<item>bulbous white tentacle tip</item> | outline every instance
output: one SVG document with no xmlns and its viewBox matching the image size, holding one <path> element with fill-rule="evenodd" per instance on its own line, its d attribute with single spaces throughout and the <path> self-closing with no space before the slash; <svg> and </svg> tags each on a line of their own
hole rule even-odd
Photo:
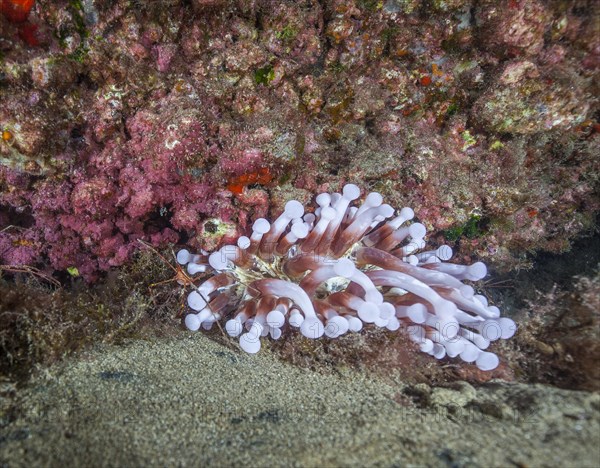
<svg viewBox="0 0 600 468">
<path fill-rule="evenodd" d="M 226 269 L 229 267 L 229 262 L 226 257 L 224 253 L 219 251 L 217 251 L 210 254 L 208 260 L 210 266 L 214 269 L 218 271 Z"/>
<path fill-rule="evenodd" d="M 299 328 L 302 324 L 304 320 L 304 318 L 302 314 L 298 311 L 294 309 L 290 312 L 289 325 L 295 327 L 295 328 Z"/>
<path fill-rule="evenodd" d="M 383 204 L 378 208 L 379 210 L 379 215 L 385 219 L 390 217 L 394 215 L 394 209 L 391 205 L 387 204 Z"/>
<path fill-rule="evenodd" d="M 188 263 L 189 262 L 192 255 L 190 253 L 187 249 L 182 249 L 178 251 L 176 255 L 176 259 L 179 264 L 184 265 Z"/>
<path fill-rule="evenodd" d="M 274 327 L 270 327 L 269 330 L 269 332 L 271 336 L 274 340 L 277 340 L 281 338 L 282 334 L 282 332 L 280 328 Z"/>
<path fill-rule="evenodd" d="M 261 343 L 259 338 L 256 334 L 249 332 L 241 335 L 239 342 L 240 342 L 240 347 L 246 352 L 250 354 L 254 354 L 258 352 L 261 347 Z"/>
<path fill-rule="evenodd" d="M 265 326 L 257 320 L 255 319 L 252 323 L 252 324 L 248 332 L 250 334 L 252 334 L 258 337 L 261 336 L 265 336 L 262 334 L 266 331 L 265 330 L 266 326 Z M 267 334 L 269 330 L 266 330 Z"/>
<path fill-rule="evenodd" d="M 441 245 L 436 251 L 436 255 L 440 260 L 445 261 L 449 260 L 452 258 L 453 252 L 452 248 L 446 245 Z"/>
<path fill-rule="evenodd" d="M 406 262 L 413 266 L 418 264 L 419 262 L 419 260 L 417 256 L 413 255 L 409 255 L 402 260 Z"/>
<path fill-rule="evenodd" d="M 244 250 L 250 247 L 251 242 L 249 237 L 245 236 L 240 236 L 237 241 L 237 245 L 240 249 Z"/>
<path fill-rule="evenodd" d="M 470 363 L 475 362 L 478 357 L 482 352 L 479 348 L 473 344 L 469 342 L 467 342 L 463 351 L 459 355 L 461 359 L 465 362 Z"/>
<path fill-rule="evenodd" d="M 495 318 L 499 318 L 500 316 L 500 310 L 498 307 L 494 306 L 488 306 L 487 309 L 488 313 Z"/>
<path fill-rule="evenodd" d="M 359 318 L 352 316 L 347 317 L 347 318 L 349 325 L 349 330 L 352 332 L 358 332 L 362 330 L 363 326 L 363 323 Z"/>
<path fill-rule="evenodd" d="M 469 298 L 469 299 L 473 297 L 475 292 L 473 287 L 469 285 L 464 285 L 459 288 L 459 289 L 461 293 L 465 298 Z"/>
<path fill-rule="evenodd" d="M 426 232 L 426 227 L 421 223 L 414 223 L 409 226 L 408 230 L 409 234 L 412 239 L 421 239 L 425 236 Z"/>
<path fill-rule="evenodd" d="M 412 325 L 408 327 L 407 328 L 407 332 L 409 336 L 410 339 L 415 342 L 420 343 L 425 339 L 425 330 L 422 326 L 418 325 Z"/>
<path fill-rule="evenodd" d="M 331 202 L 331 195 L 328 193 L 322 193 L 318 195 L 317 196 L 315 202 L 322 208 L 330 206 Z"/>
<path fill-rule="evenodd" d="M 205 308 L 207 304 L 206 300 L 196 291 L 192 291 L 187 298 L 187 303 L 191 309 L 196 310 L 194 311 L 199 311 Z"/>
<path fill-rule="evenodd" d="M 320 218 L 323 219 L 330 221 L 335 218 L 336 214 L 336 210 L 330 207 L 325 207 L 321 209 L 320 214 Z"/>
<path fill-rule="evenodd" d="M 375 325 L 381 328 L 386 327 L 388 326 L 389 321 L 388 319 L 384 319 L 380 317 L 376 317 L 375 321 L 374 322 Z"/>
<path fill-rule="evenodd" d="M 201 323 L 197 316 L 197 314 L 187 314 L 185 318 L 185 326 L 191 331 L 197 331 L 200 327 Z"/>
<path fill-rule="evenodd" d="M 469 278 L 473 281 L 477 281 L 483 279 L 487 274 L 487 266 L 482 262 L 476 262 L 468 267 L 468 272 Z"/>
<path fill-rule="evenodd" d="M 344 317 L 340 316 L 332 318 L 334 319 L 339 326 L 339 335 L 343 335 L 349 331 L 349 324 L 348 320 Z"/>
<path fill-rule="evenodd" d="M 493 353 L 489 352 L 481 352 L 477 358 L 475 362 L 478 368 L 483 371 L 489 371 L 495 369 L 499 364 L 499 359 L 497 355 Z"/>
<path fill-rule="evenodd" d="M 346 184 L 343 188 L 343 189 L 342 193 L 344 198 L 351 201 L 358 199 L 360 196 L 360 189 L 357 185 L 353 184 Z"/>
<path fill-rule="evenodd" d="M 264 218 L 259 218 L 255 220 L 255 221 L 252 228 L 254 233 L 263 234 L 267 233 L 270 229 L 270 225 L 269 221 Z"/>
<path fill-rule="evenodd" d="M 433 356 L 437 359 L 443 359 L 446 355 L 446 349 L 441 345 L 435 342 L 432 350 Z"/>
<path fill-rule="evenodd" d="M 298 238 L 301 239 L 306 238 L 309 232 L 309 228 L 308 225 L 303 222 L 293 224 L 291 228 L 291 232 Z"/>
<path fill-rule="evenodd" d="M 386 326 L 387 329 L 391 331 L 395 331 L 399 329 L 400 327 L 400 323 L 398 319 L 394 316 L 393 316 L 391 317 L 390 317 Z"/>
<path fill-rule="evenodd" d="M 383 202 L 383 197 L 380 193 L 376 192 L 370 192 L 365 199 L 365 204 L 369 206 L 374 207 L 380 206 Z"/>
<path fill-rule="evenodd" d="M 227 321 L 225 325 L 225 329 L 228 335 L 232 337 L 236 337 L 240 335 L 241 334 L 243 330 L 243 326 L 241 322 L 241 321 L 235 319 L 231 319 Z"/>
<path fill-rule="evenodd" d="M 300 330 L 301 334 L 307 338 L 314 339 L 320 338 L 325 333 L 325 328 L 322 322 L 318 319 L 314 317 L 309 317 L 304 320 L 300 326 Z"/>
<path fill-rule="evenodd" d="M 374 323 L 379 316 L 379 309 L 376 304 L 369 302 L 365 302 L 359 306 L 357 312 L 358 316 L 363 322 L 368 323 Z"/>
<path fill-rule="evenodd" d="M 346 258 L 341 258 L 334 263 L 333 268 L 336 275 L 342 277 L 347 278 L 351 278 L 356 271 L 356 267 L 354 263 L 350 260 Z"/>
<path fill-rule="evenodd" d="M 284 211 L 287 216 L 292 219 L 297 218 L 301 218 L 304 213 L 304 206 L 299 201 L 295 200 L 291 200 L 286 203 Z"/>
<path fill-rule="evenodd" d="M 419 249 L 423 249 L 426 245 L 426 241 L 422 238 L 414 238 L 411 240 L 411 244 L 414 245 L 417 250 Z"/>
<path fill-rule="evenodd" d="M 409 306 L 406 312 L 408 318 L 413 322 L 419 324 L 426 322 L 428 312 L 427 308 L 424 304 L 416 303 Z"/>
<path fill-rule="evenodd" d="M 512 319 L 505 317 L 498 319 L 501 330 L 501 339 L 508 339 L 512 337 L 516 333 L 517 327 L 516 323 Z"/>
<path fill-rule="evenodd" d="M 335 316 L 327 321 L 327 325 L 325 327 L 325 335 L 331 338 L 336 338 L 348 332 L 349 328 L 349 323 L 347 319 L 341 316 Z"/>
<path fill-rule="evenodd" d="M 482 295 L 478 294 L 477 294 L 473 296 L 473 299 L 478 301 L 481 304 L 486 307 L 488 306 L 488 301 L 486 297 Z"/>
<path fill-rule="evenodd" d="M 408 207 L 405 207 L 400 210 L 399 216 L 400 216 L 407 221 L 413 219 L 415 215 L 414 210 Z"/>
<path fill-rule="evenodd" d="M 434 348 L 434 342 L 429 339 L 425 338 L 419 345 L 421 351 L 428 354 L 432 353 L 432 352 Z"/>
<path fill-rule="evenodd" d="M 314 223 L 314 222 L 316 218 L 315 214 L 311 213 L 306 213 L 303 218 L 306 223 L 310 224 Z"/>
<path fill-rule="evenodd" d="M 484 336 L 477 334 L 473 334 L 472 339 L 472 341 L 476 347 L 477 346 L 479 349 L 483 350 L 487 349 L 490 345 L 490 340 L 486 339 Z"/>
<path fill-rule="evenodd" d="M 198 273 L 202 273 L 206 271 L 208 265 L 192 263 L 188 263 L 186 269 L 189 275 L 194 275 Z"/>
<path fill-rule="evenodd" d="M 272 327 L 281 328 L 285 323 L 285 317 L 283 313 L 281 311 L 277 310 L 273 310 L 267 314 L 266 320 L 268 325 Z"/>
<path fill-rule="evenodd" d="M 448 357 L 455 357 L 462 353 L 465 349 L 466 345 L 464 341 L 460 340 L 455 340 L 444 343 L 447 353 Z"/>
<path fill-rule="evenodd" d="M 454 339 L 457 335 L 460 329 L 460 325 L 457 320 L 453 317 L 444 317 L 439 319 L 439 330 L 442 338 L 446 340 L 450 340 Z"/>
<path fill-rule="evenodd" d="M 420 248 L 418 244 L 416 243 L 414 239 L 409 243 L 409 244 L 403 247 L 403 253 L 408 254 L 412 254 L 410 253 L 414 252 Z M 414 256 L 417 260 L 417 265 L 419 262 L 418 257 Z"/>
<path fill-rule="evenodd" d="M 383 319 L 389 320 L 390 318 L 395 316 L 395 308 L 391 303 L 385 302 L 379 306 L 380 313 L 380 317 Z"/>
</svg>

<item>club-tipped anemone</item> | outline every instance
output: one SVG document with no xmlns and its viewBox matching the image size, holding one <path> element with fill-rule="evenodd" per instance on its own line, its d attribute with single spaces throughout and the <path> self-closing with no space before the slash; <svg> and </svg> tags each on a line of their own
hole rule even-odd
<svg viewBox="0 0 600 468">
<path fill-rule="evenodd" d="M 225 319 L 225 330 L 230 337 L 239 337 L 240 347 L 251 355 L 261 349 L 261 339 L 280 339 L 290 333 L 299 333 L 308 339 L 336 339 L 348 333 L 358 333 L 364 328 L 380 327 L 392 332 L 407 333 L 418 349 L 439 359 L 456 357 L 467 363 L 474 363 L 480 370 L 492 370 L 498 366 L 498 356 L 486 350 L 493 340 L 511 338 L 517 329 L 514 320 L 500 316 L 500 310 L 463 281 L 477 281 L 487 276 L 487 267 L 481 262 L 465 265 L 449 262 L 453 254 L 451 246 L 437 245 L 427 248 L 426 225 L 414 221 L 415 212 L 407 206 L 395 213 L 378 192 L 369 193 L 360 201 L 360 187 L 347 183 L 339 193 L 320 193 L 315 198 L 315 205 L 307 210 L 298 200 L 287 201 L 283 211 L 271 222 L 264 218 L 255 219 L 247 236 L 240 236 L 234 245 L 225 245 L 215 252 L 195 255 L 185 248 L 176 253 L 177 263 L 186 266 L 189 275 L 213 274 L 188 294 L 187 303 L 192 312 L 185 317 L 185 325 L 190 330 L 210 329 L 217 320 Z"/>
</svg>

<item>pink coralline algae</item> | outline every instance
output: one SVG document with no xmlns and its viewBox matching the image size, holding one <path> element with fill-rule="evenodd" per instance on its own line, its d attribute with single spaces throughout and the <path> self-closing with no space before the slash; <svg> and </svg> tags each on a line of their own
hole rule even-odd
<svg viewBox="0 0 600 468">
<path fill-rule="evenodd" d="M 394 217 L 395 210 L 376 192 L 369 193 L 360 204 L 353 204 L 360 196 L 360 188 L 348 183 L 340 193 L 321 193 L 316 198 L 316 210 L 305 214 L 304 206 L 294 199 L 286 203 L 283 213 L 271 223 L 262 217 L 254 221 L 250 237 L 240 236 L 235 244 L 225 244 L 217 252 L 194 255 L 185 249 L 178 252 L 177 259 L 191 275 L 209 272 L 213 274 L 186 297 L 191 311 L 184 319 L 189 330 L 210 329 L 220 318 L 229 318 L 225 325 L 228 335 L 238 337 L 241 348 L 252 355 L 261 349 L 261 337 L 280 338 L 287 327 L 296 328 L 308 339 L 317 339 L 324 335 L 332 339 L 350 332 L 356 333 L 369 324 L 395 331 L 406 325 L 410 337 L 422 351 L 438 358 L 459 356 L 464 362 L 474 362 L 481 371 L 494 370 L 500 363 L 495 353 L 485 351 L 493 340 L 510 338 L 517 328 L 511 319 L 501 317 L 498 307 L 489 305 L 485 297 L 474 293 L 473 287 L 463 281 L 478 281 L 487 275 L 487 268 L 480 261 L 469 266 L 445 262 L 452 257 L 452 249 L 445 245 L 427 250 L 424 238 L 427 229 L 419 222 L 408 223 L 415 217 L 412 209 L 404 208 Z"/>
<path fill-rule="evenodd" d="M 574 237 L 592 226 L 598 209 L 598 174 L 597 89 L 600 52 L 596 18 L 600 12 L 597 2 L 576 2 L 437 0 L 429 2 L 392 0 L 302 0 L 295 2 L 256 0 L 205 0 L 162 2 L 37 1 L 23 24 L 0 17 L 0 263 L 6 265 L 33 264 L 49 273 L 77 271 L 88 281 L 130 260 L 141 239 L 156 244 L 185 243 L 192 249 L 213 249 L 247 229 L 252 220 L 280 210 L 291 197 L 308 204 L 313 193 L 337 190 L 350 181 L 383 194 L 395 206 L 411 205 L 435 238 L 450 242 L 462 260 L 478 257 L 505 269 L 523 264 L 523 252 L 541 249 L 564 251 Z M 22 25 L 37 26 L 37 46 L 21 39 Z"/>
</svg>

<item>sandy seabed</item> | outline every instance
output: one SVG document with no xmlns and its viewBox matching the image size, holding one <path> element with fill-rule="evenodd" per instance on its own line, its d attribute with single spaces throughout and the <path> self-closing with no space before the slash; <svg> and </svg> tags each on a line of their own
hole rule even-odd
<svg viewBox="0 0 600 468">
<path fill-rule="evenodd" d="M 267 350 L 251 357 L 232 350 L 202 335 L 183 333 L 175 338 L 130 342 L 123 346 L 103 346 L 43 371 L 28 388 L 20 392 L 11 422 L 0 428 L 0 465 L 9 467 L 30 466 L 440 466 L 445 467 L 480 466 L 545 466 L 600 467 L 600 394 L 570 391 L 542 385 L 528 385 L 495 381 L 476 388 L 460 381 L 449 388 L 431 388 L 424 384 L 408 386 L 392 376 L 384 380 L 349 369 L 333 372 L 304 370 L 280 361 Z"/>
</svg>

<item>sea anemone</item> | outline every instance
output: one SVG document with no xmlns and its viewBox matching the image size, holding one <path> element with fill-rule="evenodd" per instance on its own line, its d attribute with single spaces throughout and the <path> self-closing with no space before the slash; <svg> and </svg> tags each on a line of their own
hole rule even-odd
<svg viewBox="0 0 600 468">
<path fill-rule="evenodd" d="M 452 249 L 445 245 L 425 251 L 426 228 L 422 223 L 412 222 L 414 211 L 406 206 L 394 217 L 394 210 L 379 193 L 369 193 L 358 207 L 353 205 L 360 197 L 360 187 L 348 183 L 341 193 L 321 193 L 315 199 L 316 209 L 306 213 L 303 205 L 295 199 L 286 203 L 283 213 L 272 223 L 263 218 L 255 220 L 250 237 L 241 236 L 235 245 L 226 245 L 214 252 L 195 255 L 184 249 L 178 252 L 177 259 L 191 274 L 211 272 L 215 273 L 188 295 L 187 302 L 193 312 L 185 316 L 185 324 L 189 330 L 210 329 L 215 321 L 228 318 L 224 328 L 231 337 L 239 337 L 240 348 L 249 353 L 257 353 L 261 347 L 261 337 L 280 339 L 284 330 L 296 328 L 306 338 L 317 339 L 323 336 L 333 339 L 347 333 L 358 333 L 365 326 L 384 327 L 393 332 L 403 328 L 421 350 L 439 359 L 457 356 L 485 371 L 497 367 L 499 360 L 496 354 L 485 351 L 493 340 L 510 338 L 517 328 L 511 319 L 501 317 L 498 307 L 489 305 L 484 296 L 475 294 L 473 287 L 463 281 L 478 281 L 487 275 L 487 268 L 481 261 L 468 266 L 446 262 L 452 257 Z"/>
</svg>

